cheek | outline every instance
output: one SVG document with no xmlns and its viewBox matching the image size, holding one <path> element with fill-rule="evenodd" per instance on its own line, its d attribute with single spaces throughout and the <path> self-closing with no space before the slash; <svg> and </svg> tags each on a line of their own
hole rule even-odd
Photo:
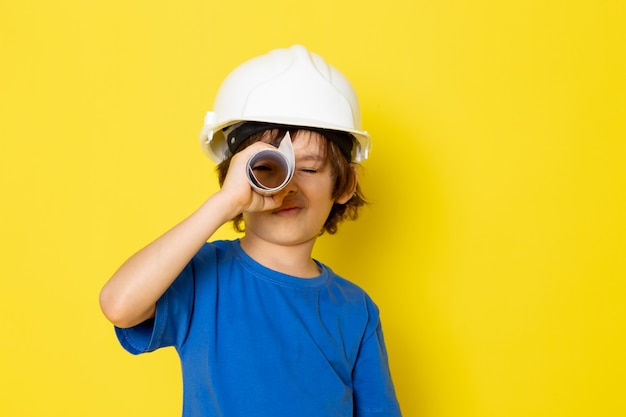
<svg viewBox="0 0 626 417">
<path fill-rule="evenodd" d="M 314 204 L 319 208 L 320 214 L 325 219 L 331 210 L 335 200 L 332 196 L 332 188 L 330 183 L 328 183 L 322 188 L 318 189 L 316 195 Z"/>
<path fill-rule="evenodd" d="M 323 180 L 325 181 L 320 181 L 314 184 L 310 184 L 310 187 L 307 187 L 306 192 L 310 200 L 316 202 L 316 204 L 323 205 L 328 204 L 332 205 L 334 200 L 332 196 L 333 188 L 333 183 L 329 180 Z"/>
</svg>

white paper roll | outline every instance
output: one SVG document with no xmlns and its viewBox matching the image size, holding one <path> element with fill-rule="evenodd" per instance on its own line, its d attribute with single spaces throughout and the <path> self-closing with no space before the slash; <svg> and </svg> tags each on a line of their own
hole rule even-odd
<svg viewBox="0 0 626 417">
<path fill-rule="evenodd" d="M 292 144 L 289 132 L 288 131 L 281 141 L 280 146 L 276 149 L 265 149 L 257 152 L 252 155 L 247 162 L 246 173 L 249 182 L 254 190 L 263 195 L 271 195 L 276 193 L 285 187 L 292 178 L 295 170 L 295 158 Z"/>
</svg>

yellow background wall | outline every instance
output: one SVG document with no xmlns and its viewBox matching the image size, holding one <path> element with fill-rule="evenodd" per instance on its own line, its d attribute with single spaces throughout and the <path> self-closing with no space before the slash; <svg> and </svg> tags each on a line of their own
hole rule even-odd
<svg viewBox="0 0 626 417">
<path fill-rule="evenodd" d="M 175 352 L 169 349 L 135 358 L 122 350 L 98 307 L 98 292 L 106 280 L 128 256 L 188 214 L 217 188 L 213 165 L 203 155 L 196 141 L 203 119 L 224 76 L 240 62 L 274 48 L 300 43 L 324 57 L 352 79 L 361 99 L 364 124 L 374 138 L 373 156 L 364 164 L 363 185 L 372 203 L 358 222 L 344 225 L 337 236 L 321 238 L 315 255 L 366 289 L 381 307 L 393 375 L 406 417 L 625 416 L 626 280 L 626 5 L 622 0 L 556 1 L 549 0 L 337 1 L 156 1 L 2 0 L 0 4 L 0 151 L 2 271 L 0 297 L 0 416 L 179 416 L 182 387 Z M 235 237 L 228 225 L 217 237 Z"/>
</svg>

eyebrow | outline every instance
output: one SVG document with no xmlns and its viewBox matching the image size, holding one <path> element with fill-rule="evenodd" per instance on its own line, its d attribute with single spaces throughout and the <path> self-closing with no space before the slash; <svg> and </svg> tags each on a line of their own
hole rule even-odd
<svg viewBox="0 0 626 417">
<path fill-rule="evenodd" d="M 322 162 L 326 159 L 321 155 L 317 154 L 306 154 L 304 155 L 296 158 L 296 160 L 305 161 L 317 161 Z"/>
</svg>

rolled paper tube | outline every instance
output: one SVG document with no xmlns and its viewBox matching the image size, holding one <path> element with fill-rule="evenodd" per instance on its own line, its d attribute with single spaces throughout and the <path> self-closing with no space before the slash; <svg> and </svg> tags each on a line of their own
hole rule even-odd
<svg viewBox="0 0 626 417">
<path fill-rule="evenodd" d="M 295 170 L 295 158 L 292 144 L 289 132 L 288 131 L 281 141 L 280 146 L 276 149 L 264 149 L 253 154 L 249 159 L 247 163 L 246 172 L 247 178 L 252 188 L 261 195 L 273 195 L 285 187 L 292 178 Z"/>
</svg>

